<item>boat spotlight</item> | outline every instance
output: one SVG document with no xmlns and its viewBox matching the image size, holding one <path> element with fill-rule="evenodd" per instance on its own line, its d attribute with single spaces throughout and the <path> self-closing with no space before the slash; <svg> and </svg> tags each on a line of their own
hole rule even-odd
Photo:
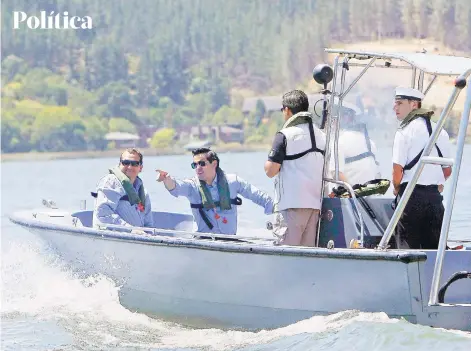
<svg viewBox="0 0 471 351">
<path fill-rule="evenodd" d="M 319 84 L 323 84 L 325 85 L 330 82 L 333 78 L 333 71 L 331 67 L 329 65 L 325 64 L 319 64 L 314 68 L 313 73 L 313 77 L 315 81 Z"/>
</svg>

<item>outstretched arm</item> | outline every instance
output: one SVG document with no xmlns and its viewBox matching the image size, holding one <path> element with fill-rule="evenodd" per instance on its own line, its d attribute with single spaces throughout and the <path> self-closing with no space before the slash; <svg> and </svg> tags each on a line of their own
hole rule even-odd
<svg viewBox="0 0 471 351">
<path fill-rule="evenodd" d="M 191 179 L 185 180 L 178 180 L 171 177 L 167 172 L 160 170 L 156 170 L 157 174 L 157 182 L 163 182 L 165 187 L 172 195 L 176 197 L 181 196 L 190 197 L 193 187 L 194 189 L 194 184 Z"/>
<path fill-rule="evenodd" d="M 273 212 L 274 202 L 272 198 L 267 194 L 256 187 L 250 184 L 243 179 L 237 176 L 237 180 L 240 186 L 237 192 L 244 197 L 261 206 L 264 207 L 265 214 L 272 214 Z"/>
</svg>

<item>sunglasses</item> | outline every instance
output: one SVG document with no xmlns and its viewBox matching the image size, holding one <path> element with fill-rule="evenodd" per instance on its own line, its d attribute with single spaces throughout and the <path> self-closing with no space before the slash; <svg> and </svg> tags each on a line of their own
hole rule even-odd
<svg viewBox="0 0 471 351">
<path fill-rule="evenodd" d="M 131 166 L 136 167 L 140 165 L 141 163 L 140 161 L 128 160 L 121 160 L 122 165 L 127 166 Z"/>
<path fill-rule="evenodd" d="M 198 165 L 202 167 L 204 167 L 208 164 L 210 164 L 210 162 L 209 161 L 205 161 L 199 160 L 201 161 L 191 163 L 191 165 L 192 169 L 196 169 Z"/>
<path fill-rule="evenodd" d="M 280 109 L 281 113 L 282 112 L 285 110 L 286 106 L 282 106 Z"/>
</svg>

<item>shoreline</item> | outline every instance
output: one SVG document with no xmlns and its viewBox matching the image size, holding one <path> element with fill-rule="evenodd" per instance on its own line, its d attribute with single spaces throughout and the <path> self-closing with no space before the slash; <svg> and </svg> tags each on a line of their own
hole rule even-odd
<svg viewBox="0 0 471 351">
<path fill-rule="evenodd" d="M 120 149 L 116 149 L 100 151 L 90 151 L 92 150 L 78 151 L 48 152 L 7 153 L 1 153 L 1 162 L 36 161 L 61 160 L 64 159 L 84 159 L 107 158 L 112 158 L 117 156 L 124 148 Z M 251 144 L 247 145 L 243 144 L 236 144 L 232 143 L 228 144 L 213 145 L 210 147 L 219 153 L 234 152 L 259 152 L 264 151 L 268 153 L 271 147 L 271 144 Z M 160 156 L 183 155 L 191 153 L 182 147 L 176 147 L 172 148 L 163 149 L 143 148 L 137 148 L 142 152 L 144 156 Z M 465 139 L 465 145 L 471 144 L 471 135 Z M 456 145 L 456 139 L 452 138 L 450 141 L 452 145 Z"/>
<path fill-rule="evenodd" d="M 106 158 L 119 157 L 119 153 L 126 148 L 118 149 L 99 151 L 75 151 L 53 152 L 38 152 L 16 153 L 1 153 L 1 162 L 36 161 L 62 160 L 69 159 L 83 159 Z M 255 152 L 264 151 L 269 152 L 271 146 L 268 144 L 244 145 L 236 144 L 226 145 L 223 144 L 210 146 L 212 149 L 219 153 L 232 152 Z M 156 149 L 150 148 L 138 148 L 146 157 L 155 156 L 185 155 L 191 152 L 181 148 Z"/>
</svg>

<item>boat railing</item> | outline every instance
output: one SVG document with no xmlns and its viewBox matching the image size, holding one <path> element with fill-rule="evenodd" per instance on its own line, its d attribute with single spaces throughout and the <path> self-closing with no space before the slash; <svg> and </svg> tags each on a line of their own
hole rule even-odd
<svg viewBox="0 0 471 351">
<path fill-rule="evenodd" d="M 450 190 L 446 200 L 444 217 L 441 230 L 438 250 L 434 268 L 434 272 L 431 287 L 429 299 L 429 305 L 434 305 L 438 304 L 438 299 L 440 279 L 443 265 L 452 213 L 460 170 L 463 152 L 467 131 L 471 109 L 471 78 L 468 82 L 466 98 L 458 132 L 454 169 L 451 176 L 450 183 Z M 465 80 L 471 73 L 471 69 L 464 74 Z"/>
<path fill-rule="evenodd" d="M 339 180 L 338 140 L 339 139 L 340 123 L 342 116 L 342 111 L 343 99 L 357 83 L 366 72 L 375 62 L 376 58 L 371 59 L 358 76 L 345 88 L 346 72 L 349 66 L 349 59 L 345 57 L 340 63 L 340 56 L 338 55 L 334 58 L 332 85 L 332 90 L 329 102 L 329 111 L 333 110 L 335 98 L 338 98 L 338 113 L 335 118 L 329 112 L 326 125 L 326 141 L 324 162 L 323 169 L 323 184 L 320 197 L 324 198 L 325 182 L 329 182 L 342 185 L 347 188 L 352 197 L 355 209 L 358 215 L 360 222 L 360 247 L 363 247 L 364 241 L 364 225 L 355 193 L 349 184 Z M 331 143 L 332 125 L 335 125 L 334 134 L 334 179 L 328 177 L 330 157 L 331 157 Z M 339 73 L 339 68 L 341 69 L 340 76 L 340 91 L 337 95 L 337 81 Z M 317 242 L 320 237 L 320 224 L 317 231 Z M 315 246 L 318 246 L 318 241 Z"/>
<path fill-rule="evenodd" d="M 433 131 L 420 159 L 417 168 L 411 180 L 407 185 L 403 193 L 391 219 L 379 244 L 378 249 L 382 250 L 386 249 L 389 241 L 405 208 L 408 201 L 426 164 L 436 164 L 444 166 L 454 166 L 449 186 L 450 190 L 447 197 L 437 253 L 431 287 L 429 301 L 429 305 L 438 305 L 438 292 L 448 238 L 450 224 L 457 184 L 462 158 L 463 151 L 471 106 L 471 84 L 468 84 L 467 95 L 458 133 L 456 150 L 456 155 L 454 159 L 429 156 L 432 150 L 457 99 L 460 92 L 466 85 L 466 79 L 471 73 L 471 68 L 462 76 L 458 77 L 455 81 L 455 86 L 446 106 L 441 115 L 436 127 Z"/>
<path fill-rule="evenodd" d="M 274 239 L 270 238 L 235 235 L 219 234 L 203 232 L 194 232 L 177 230 L 165 229 L 146 227 L 126 226 L 110 224 L 101 224 L 97 226 L 99 230 L 111 230 L 129 233 L 136 231 L 140 231 L 150 235 L 171 237 L 189 239 L 207 239 L 216 240 L 247 241 L 269 242 L 272 243 Z"/>
<path fill-rule="evenodd" d="M 422 173 L 423 169 L 426 164 L 437 164 L 447 166 L 451 166 L 455 163 L 453 159 L 435 157 L 429 156 L 443 128 L 447 118 L 453 107 L 463 86 L 457 84 L 454 89 L 448 101 L 446 106 L 442 112 L 435 129 L 434 129 L 418 163 L 417 168 L 413 175 L 412 179 L 408 183 L 397 205 L 393 215 L 378 246 L 378 249 L 386 249 L 393 234 L 396 226 L 415 187 L 419 178 Z M 456 169 L 452 175 L 457 176 Z"/>
<path fill-rule="evenodd" d="M 342 99 L 350 89 L 344 92 L 345 77 L 343 72 L 350 66 L 364 67 L 364 69 L 352 84 L 356 83 L 369 67 L 382 67 L 371 62 L 378 58 L 384 61 L 384 68 L 403 68 L 412 70 L 411 87 L 416 88 L 427 94 L 438 76 L 446 76 L 459 75 L 454 82 L 454 89 L 425 147 L 412 179 L 407 185 L 377 248 L 381 250 L 386 250 L 391 237 L 409 199 L 426 164 L 436 164 L 444 166 L 454 166 L 449 184 L 450 189 L 447 193 L 445 209 L 435 263 L 429 300 L 429 305 L 437 305 L 439 286 L 447 243 L 452 212 L 459 174 L 471 107 L 471 81 L 468 81 L 467 93 L 457 138 L 456 155 L 454 159 L 446 159 L 429 156 L 456 101 L 461 90 L 466 87 L 467 81 L 471 73 L 471 69 L 460 62 L 459 67 L 463 67 L 463 71 L 459 73 L 457 67 L 443 67 L 454 63 L 448 58 L 435 62 L 431 65 L 426 64 L 421 60 L 408 54 L 394 53 L 390 54 L 384 53 L 373 53 L 359 52 L 331 49 L 326 49 L 327 53 L 337 54 L 334 60 L 332 89 L 330 103 L 332 109 L 334 96 L 338 96 L 340 109 L 338 118 L 334 121 L 338 127 L 341 114 Z M 324 176 L 328 169 L 327 165 L 330 155 L 330 140 L 332 115 L 329 115 L 327 127 L 326 156 L 324 163 Z M 337 148 L 334 144 L 335 170 L 335 179 L 339 179 L 338 172 Z M 339 66 L 342 68 L 339 92 L 336 87 Z M 425 73 L 433 76 L 428 86 L 424 87 Z M 361 63 L 349 63 L 349 57 L 360 61 L 369 60 L 369 64 Z M 406 64 L 402 66 L 392 65 L 392 60 L 398 60 Z M 336 130 L 335 137 L 335 143 L 339 142 Z M 343 57 L 343 61 L 339 62 L 340 57 Z"/>
<path fill-rule="evenodd" d="M 345 187 L 348 191 L 352 199 L 353 205 L 354 208 L 357 214 L 359 222 L 360 222 L 360 234 L 359 243 L 360 247 L 363 247 L 364 241 L 364 222 L 362 217 L 358 200 L 354 191 L 351 185 L 346 182 L 329 178 L 324 178 L 324 181 L 327 182 L 341 185 Z"/>
</svg>

